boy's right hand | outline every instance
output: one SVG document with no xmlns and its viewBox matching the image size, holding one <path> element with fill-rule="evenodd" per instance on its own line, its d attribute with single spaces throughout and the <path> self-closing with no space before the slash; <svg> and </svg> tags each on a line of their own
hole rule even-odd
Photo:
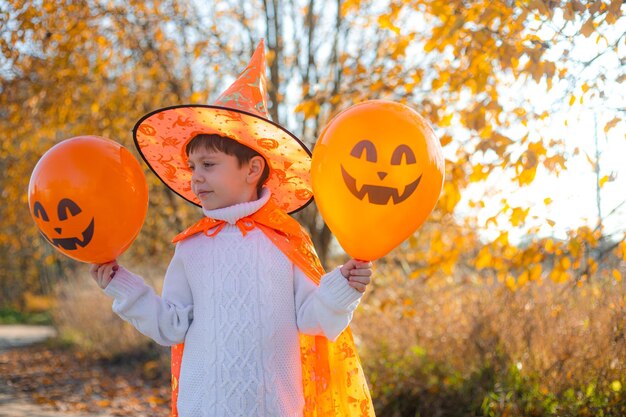
<svg viewBox="0 0 626 417">
<path fill-rule="evenodd" d="M 119 268 L 119 266 L 115 260 L 108 263 L 102 264 L 92 264 L 90 268 L 90 273 L 92 277 L 101 289 L 105 289 L 113 278 L 116 272 Z"/>
</svg>

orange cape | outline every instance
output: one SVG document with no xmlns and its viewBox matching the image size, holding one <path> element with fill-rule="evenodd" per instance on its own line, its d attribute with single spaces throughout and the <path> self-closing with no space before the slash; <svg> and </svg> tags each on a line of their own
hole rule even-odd
<svg viewBox="0 0 626 417">
<path fill-rule="evenodd" d="M 304 395 L 305 402 L 304 417 L 375 417 L 374 411 L 369 391 L 350 329 L 346 328 L 334 343 L 324 337 L 300 334 L 301 357 Z M 257 226 L 280 250 L 314 282 L 318 285 L 324 272 L 309 236 L 297 221 L 291 217 L 271 199 L 263 207 L 251 216 L 240 219 L 237 224 L 244 235 Z M 206 217 L 174 238 L 175 243 L 201 232 L 214 237 L 224 226 L 226 222 Z M 177 417 L 178 382 L 184 344 L 180 344 L 172 347 L 172 417 Z"/>
</svg>

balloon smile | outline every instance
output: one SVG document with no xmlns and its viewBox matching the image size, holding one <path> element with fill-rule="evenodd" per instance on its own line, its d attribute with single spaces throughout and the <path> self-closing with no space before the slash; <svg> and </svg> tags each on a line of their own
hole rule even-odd
<svg viewBox="0 0 626 417">
<path fill-rule="evenodd" d="M 402 194 L 399 193 L 398 188 L 364 184 L 359 191 L 356 180 L 341 165 L 342 174 L 345 184 L 350 192 L 361 201 L 367 195 L 371 204 L 382 205 L 388 205 L 391 198 L 394 204 L 398 204 L 404 201 L 415 191 L 421 180 L 422 176 L 421 174 L 416 180 L 405 186 L 405 188 Z"/>
<path fill-rule="evenodd" d="M 59 247 L 66 250 L 77 250 L 77 245 L 83 248 L 91 242 L 93 236 L 94 230 L 94 220 L 93 218 L 89 225 L 82 234 L 82 240 L 76 237 L 70 238 L 61 238 L 49 239 L 45 234 L 44 237 L 49 241 L 56 247 Z"/>
</svg>

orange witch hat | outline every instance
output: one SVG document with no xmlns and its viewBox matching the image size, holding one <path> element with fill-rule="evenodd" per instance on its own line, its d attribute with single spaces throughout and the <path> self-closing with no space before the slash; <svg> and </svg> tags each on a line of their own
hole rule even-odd
<svg viewBox="0 0 626 417">
<path fill-rule="evenodd" d="M 193 137 L 199 134 L 216 134 L 233 139 L 259 152 L 266 160 L 270 168 L 270 175 L 266 183 L 279 207 L 289 213 L 297 211 L 309 204 L 313 198 L 310 176 L 311 152 L 297 137 L 281 126 L 271 121 L 267 108 L 264 41 L 260 41 L 247 67 L 233 84 L 211 105 L 184 105 L 168 107 L 156 110 L 142 117 L 136 124 L 133 130 L 134 141 L 142 157 L 156 175 L 172 190 L 185 199 L 199 206 L 200 202 L 190 189 L 191 173 L 188 167 L 185 147 Z"/>
</svg>

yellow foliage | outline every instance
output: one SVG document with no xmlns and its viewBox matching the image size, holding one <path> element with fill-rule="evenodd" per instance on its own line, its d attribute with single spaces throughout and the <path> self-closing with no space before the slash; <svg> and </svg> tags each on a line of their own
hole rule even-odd
<svg viewBox="0 0 626 417">
<path fill-rule="evenodd" d="M 32 313 L 46 312 L 51 310 L 54 306 L 55 302 L 53 297 L 48 295 L 49 296 L 36 295 L 29 291 L 28 291 L 23 294 L 24 302 L 24 311 Z"/>
<path fill-rule="evenodd" d="M 319 103 L 315 101 L 309 100 L 303 102 L 296 106 L 294 110 L 296 112 L 303 113 L 306 119 L 316 117 L 319 112 L 321 108 Z"/>
<path fill-rule="evenodd" d="M 440 202 L 429 220 L 440 227 L 423 227 L 410 243 L 411 253 L 402 255 L 430 266 L 425 277 L 458 274 L 455 266 L 481 247 L 473 265 L 481 271 L 509 271 L 517 286 L 541 279 L 542 266 L 553 256 L 571 256 L 570 269 L 593 264 L 581 248 L 597 244 L 597 237 L 585 231 L 563 243 L 550 240 L 533 243 L 521 262 L 523 250 L 509 243 L 506 233 L 485 247 L 476 237 L 479 227 L 520 227 L 528 220 L 529 208 L 509 208 L 505 200 L 482 225 L 476 220 L 460 224 L 455 212 L 468 184 L 485 180 L 496 166 L 507 174 L 514 168 L 513 186 L 532 184 L 541 163 L 549 172 L 567 169 L 559 143 L 530 142 L 537 120 L 548 123 L 550 114 L 500 94 L 510 88 L 508 72 L 520 83 L 526 79 L 551 83 L 553 78 L 571 79 L 575 75 L 565 56 L 552 63 L 545 51 L 559 40 L 534 33 L 532 19 L 546 20 L 559 8 L 570 24 L 581 28 L 582 36 L 605 35 L 605 29 L 621 15 L 621 2 L 613 0 L 597 10 L 581 8 L 574 2 L 550 5 L 541 0 L 511 4 L 436 0 L 428 2 L 391 2 L 381 14 L 369 1 L 343 0 L 337 26 L 306 22 L 307 7 L 272 17 L 259 12 L 254 19 L 246 15 L 247 2 L 240 8 L 191 19 L 195 5 L 179 1 L 174 8 L 163 8 L 138 0 L 128 0 L 121 14 L 117 3 L 73 2 L 65 8 L 50 2 L 6 2 L 11 21 L 0 38 L 0 50 L 9 75 L 0 78 L 1 137 L 2 199 L 20 203 L 0 208 L 4 229 L 0 234 L 0 259 L 6 271 L 5 282 L 26 273 L 25 285 L 39 288 L 42 274 L 73 266 L 39 238 L 25 207 L 29 175 L 39 156 L 62 139 L 86 133 L 109 137 L 132 149 L 131 130 L 136 119 L 158 107 L 187 103 L 208 103 L 235 75 L 259 35 L 252 29 L 263 23 L 275 28 L 296 27 L 303 29 L 289 39 L 282 32 L 282 47 L 266 39 L 271 106 L 283 124 L 311 145 L 331 115 L 350 104 L 375 97 L 407 102 L 436 126 L 442 145 L 453 154 L 446 162 L 447 176 Z M 199 213 L 169 193 L 154 176 L 146 170 L 150 188 L 150 211 L 142 232 L 129 254 L 146 259 L 166 257 L 172 249 L 167 238 L 195 220 Z M 581 98 L 597 95 L 600 87 L 592 80 L 579 80 Z M 315 236 L 323 235 L 313 209 L 303 217 Z M 604 126 L 605 133 L 619 125 L 622 119 L 615 117 Z M 290 116 L 294 112 L 303 115 L 304 123 L 293 126 Z M 412 50 L 429 52 L 428 57 L 406 55 Z M 475 212 L 484 208 L 484 202 L 472 205 Z M 579 96 L 564 97 L 574 106 Z M 623 242 L 617 252 L 626 260 Z M 415 28 L 415 21 L 426 22 L 426 27 Z M 504 282 L 512 281 L 503 274 L 497 275 Z M 315 33 L 313 45 L 306 37 Z M 601 186 L 611 179 L 601 178 Z M 521 159 L 510 159 L 521 152 Z"/>
</svg>

